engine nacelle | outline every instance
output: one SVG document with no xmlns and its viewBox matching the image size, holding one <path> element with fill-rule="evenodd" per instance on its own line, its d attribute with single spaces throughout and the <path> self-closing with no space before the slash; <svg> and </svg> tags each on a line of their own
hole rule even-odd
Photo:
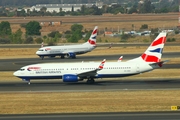
<svg viewBox="0 0 180 120">
<path fill-rule="evenodd" d="M 78 76 L 73 74 L 66 74 L 62 76 L 63 83 L 64 82 L 78 82 Z"/>
<path fill-rule="evenodd" d="M 76 54 L 72 52 L 69 52 L 67 55 L 67 57 L 72 58 L 76 58 Z"/>
</svg>

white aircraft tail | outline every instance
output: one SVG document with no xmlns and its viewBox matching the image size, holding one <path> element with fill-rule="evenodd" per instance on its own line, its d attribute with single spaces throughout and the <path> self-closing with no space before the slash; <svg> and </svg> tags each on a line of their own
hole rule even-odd
<svg viewBox="0 0 180 120">
<path fill-rule="evenodd" d="M 161 61 L 162 54 L 164 45 L 166 41 L 166 37 L 167 33 L 165 32 L 161 32 L 151 44 L 147 49 L 140 57 L 130 60 L 128 61 L 131 62 L 135 62 L 139 61 L 138 62 L 142 61 L 150 63 L 157 63 Z"/>
<path fill-rule="evenodd" d="M 95 26 L 95 27 L 92 33 L 91 34 L 91 35 L 88 41 L 85 43 L 83 44 L 88 44 L 94 46 L 96 46 L 96 39 L 98 30 L 98 26 Z"/>
</svg>

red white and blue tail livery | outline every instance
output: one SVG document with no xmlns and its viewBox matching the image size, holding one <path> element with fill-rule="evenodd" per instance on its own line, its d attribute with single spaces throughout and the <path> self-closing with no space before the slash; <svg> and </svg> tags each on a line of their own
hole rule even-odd
<svg viewBox="0 0 180 120">
<path fill-rule="evenodd" d="M 157 37 L 151 44 L 149 47 L 141 56 L 142 59 L 147 62 L 160 62 L 162 55 L 163 48 L 166 41 L 166 34 L 167 33 L 164 32 L 160 33 Z"/>
<path fill-rule="evenodd" d="M 90 45 L 96 46 L 96 36 L 97 38 L 98 27 L 96 25 L 87 43 L 92 44 Z M 84 44 L 86 44 L 85 42 Z"/>
<path fill-rule="evenodd" d="M 153 63 L 160 62 L 161 60 L 163 49 L 164 45 L 166 41 L 166 37 L 167 33 L 165 32 L 161 32 L 151 44 L 147 49 L 147 50 L 139 57 L 128 61 L 139 62 L 144 62 Z"/>
<path fill-rule="evenodd" d="M 158 36 L 151 44 L 143 54 L 136 58 L 128 61 L 122 62 L 116 62 L 118 61 L 112 62 L 106 62 L 105 58 L 99 65 L 99 62 L 84 62 L 64 63 L 50 63 L 34 64 L 22 67 L 22 68 L 15 72 L 14 71 L 14 75 L 30 83 L 30 80 L 35 79 L 62 79 L 63 82 L 76 82 L 81 81 L 87 79 L 87 83 L 93 83 L 95 78 L 104 78 L 123 77 L 135 75 L 149 71 L 153 71 L 152 70 L 157 68 L 162 67 L 163 63 L 168 62 L 166 61 L 161 61 L 162 53 L 163 49 L 166 39 L 166 34 L 167 33 L 163 32 L 158 35 Z M 93 35 L 96 34 L 95 30 L 94 30 L 93 34 L 90 40 L 93 40 L 94 36 Z"/>
</svg>

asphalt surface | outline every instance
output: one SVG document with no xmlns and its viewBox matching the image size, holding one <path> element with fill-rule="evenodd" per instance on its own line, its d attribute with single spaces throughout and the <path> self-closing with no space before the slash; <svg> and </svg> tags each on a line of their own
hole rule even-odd
<svg viewBox="0 0 180 120">
<path fill-rule="evenodd" d="M 10 59 L 0 59 L 0 71 L 15 71 L 19 69 L 24 66 L 32 64 L 41 63 L 63 62 L 80 62 L 85 61 L 83 62 L 96 61 L 101 61 L 105 58 L 108 63 L 108 60 L 118 60 L 118 59 L 121 55 L 123 56 L 123 60 L 129 60 L 140 56 L 140 54 L 121 54 L 117 55 L 108 55 L 90 56 L 84 56 L 78 55 L 76 59 L 67 58 L 63 59 L 60 59 L 60 57 L 52 58 L 45 57 L 44 60 L 41 60 L 37 55 L 37 58 L 28 58 Z M 180 57 L 180 52 L 166 52 L 168 53 L 163 53 L 163 56 L 162 56 L 164 60 L 168 60 L 166 59 L 167 57 L 169 61 L 171 57 L 172 58 L 175 58 Z M 163 69 L 169 69 L 176 68 L 180 68 L 180 64 L 170 64 L 168 63 L 163 65 Z"/>
<path fill-rule="evenodd" d="M 122 112 L 116 113 L 90 113 L 72 114 L 33 114 L 27 115 L 0 115 L 0 120 L 25 120 L 32 120 L 36 119 L 41 120 L 179 120 L 180 118 L 180 112 L 175 112 L 169 111 L 167 112 L 134 112 L 120 113 Z"/>
<path fill-rule="evenodd" d="M 180 79 L 176 78 L 168 79 L 143 79 L 145 80 L 139 79 L 128 79 L 121 78 L 117 79 L 96 79 L 94 84 L 87 84 L 86 81 L 79 82 L 75 83 L 63 83 L 62 80 L 41 80 L 43 81 L 37 80 L 32 80 L 30 85 L 26 84 L 28 83 L 20 80 L 17 82 L 1 82 L 0 85 L 0 92 L 46 92 L 79 92 L 90 91 L 88 92 L 95 91 L 125 91 L 130 90 L 128 91 L 135 90 L 163 90 L 180 89 Z"/>
<path fill-rule="evenodd" d="M 116 78 L 114 79 L 96 79 L 96 83 L 91 85 L 86 84 L 86 81 L 84 81 L 76 83 L 63 83 L 62 80 L 51 80 L 53 79 L 39 81 L 41 80 L 33 80 L 31 81 L 31 85 L 29 85 L 25 82 L 20 81 L 18 82 L 6 82 L 0 83 L 0 90 L 1 92 L 10 91 L 8 92 L 17 91 L 24 91 L 39 91 L 43 92 L 52 91 L 82 91 L 88 91 L 115 90 L 140 90 L 147 89 L 145 90 L 154 89 L 179 89 L 180 84 L 180 80 L 178 79 L 165 79 L 167 78 L 160 79 L 154 80 L 156 79 L 151 79 L 137 80 L 139 79 L 134 80 L 125 78 Z M 106 58 L 108 62 L 108 60 L 114 60 L 120 57 L 118 56 L 120 55 L 104 55 L 100 56 L 80 56 L 76 59 L 69 59 L 51 58 L 47 58 L 43 60 L 39 58 L 32 58 L 24 59 L 26 58 L 18 59 L 4 59 L 0 60 L 0 71 L 13 71 L 17 70 L 23 66 L 31 64 L 39 63 L 60 62 L 75 62 L 80 61 L 78 62 L 85 61 L 92 61 L 97 60 L 102 61 L 102 59 Z M 180 64 L 164 64 L 162 68 L 163 69 L 171 69 L 176 68 L 176 69 L 180 68 Z M 164 53 L 164 57 L 172 58 L 174 57 L 178 57 L 180 54 L 179 52 L 173 53 Z M 131 59 L 136 57 L 140 55 L 138 54 L 131 54 L 127 55 L 124 55 L 123 54 L 124 58 Z"/>
</svg>

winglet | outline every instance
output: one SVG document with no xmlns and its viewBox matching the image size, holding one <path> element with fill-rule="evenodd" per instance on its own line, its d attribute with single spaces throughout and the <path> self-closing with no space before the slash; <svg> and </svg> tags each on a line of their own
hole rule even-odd
<svg viewBox="0 0 180 120">
<path fill-rule="evenodd" d="M 106 59 L 104 59 L 99 66 L 98 69 L 99 70 L 103 69 L 104 65 L 106 61 Z"/>
<path fill-rule="evenodd" d="M 121 62 L 123 58 L 123 56 L 120 56 L 119 60 L 118 58 L 118 62 Z"/>
</svg>

